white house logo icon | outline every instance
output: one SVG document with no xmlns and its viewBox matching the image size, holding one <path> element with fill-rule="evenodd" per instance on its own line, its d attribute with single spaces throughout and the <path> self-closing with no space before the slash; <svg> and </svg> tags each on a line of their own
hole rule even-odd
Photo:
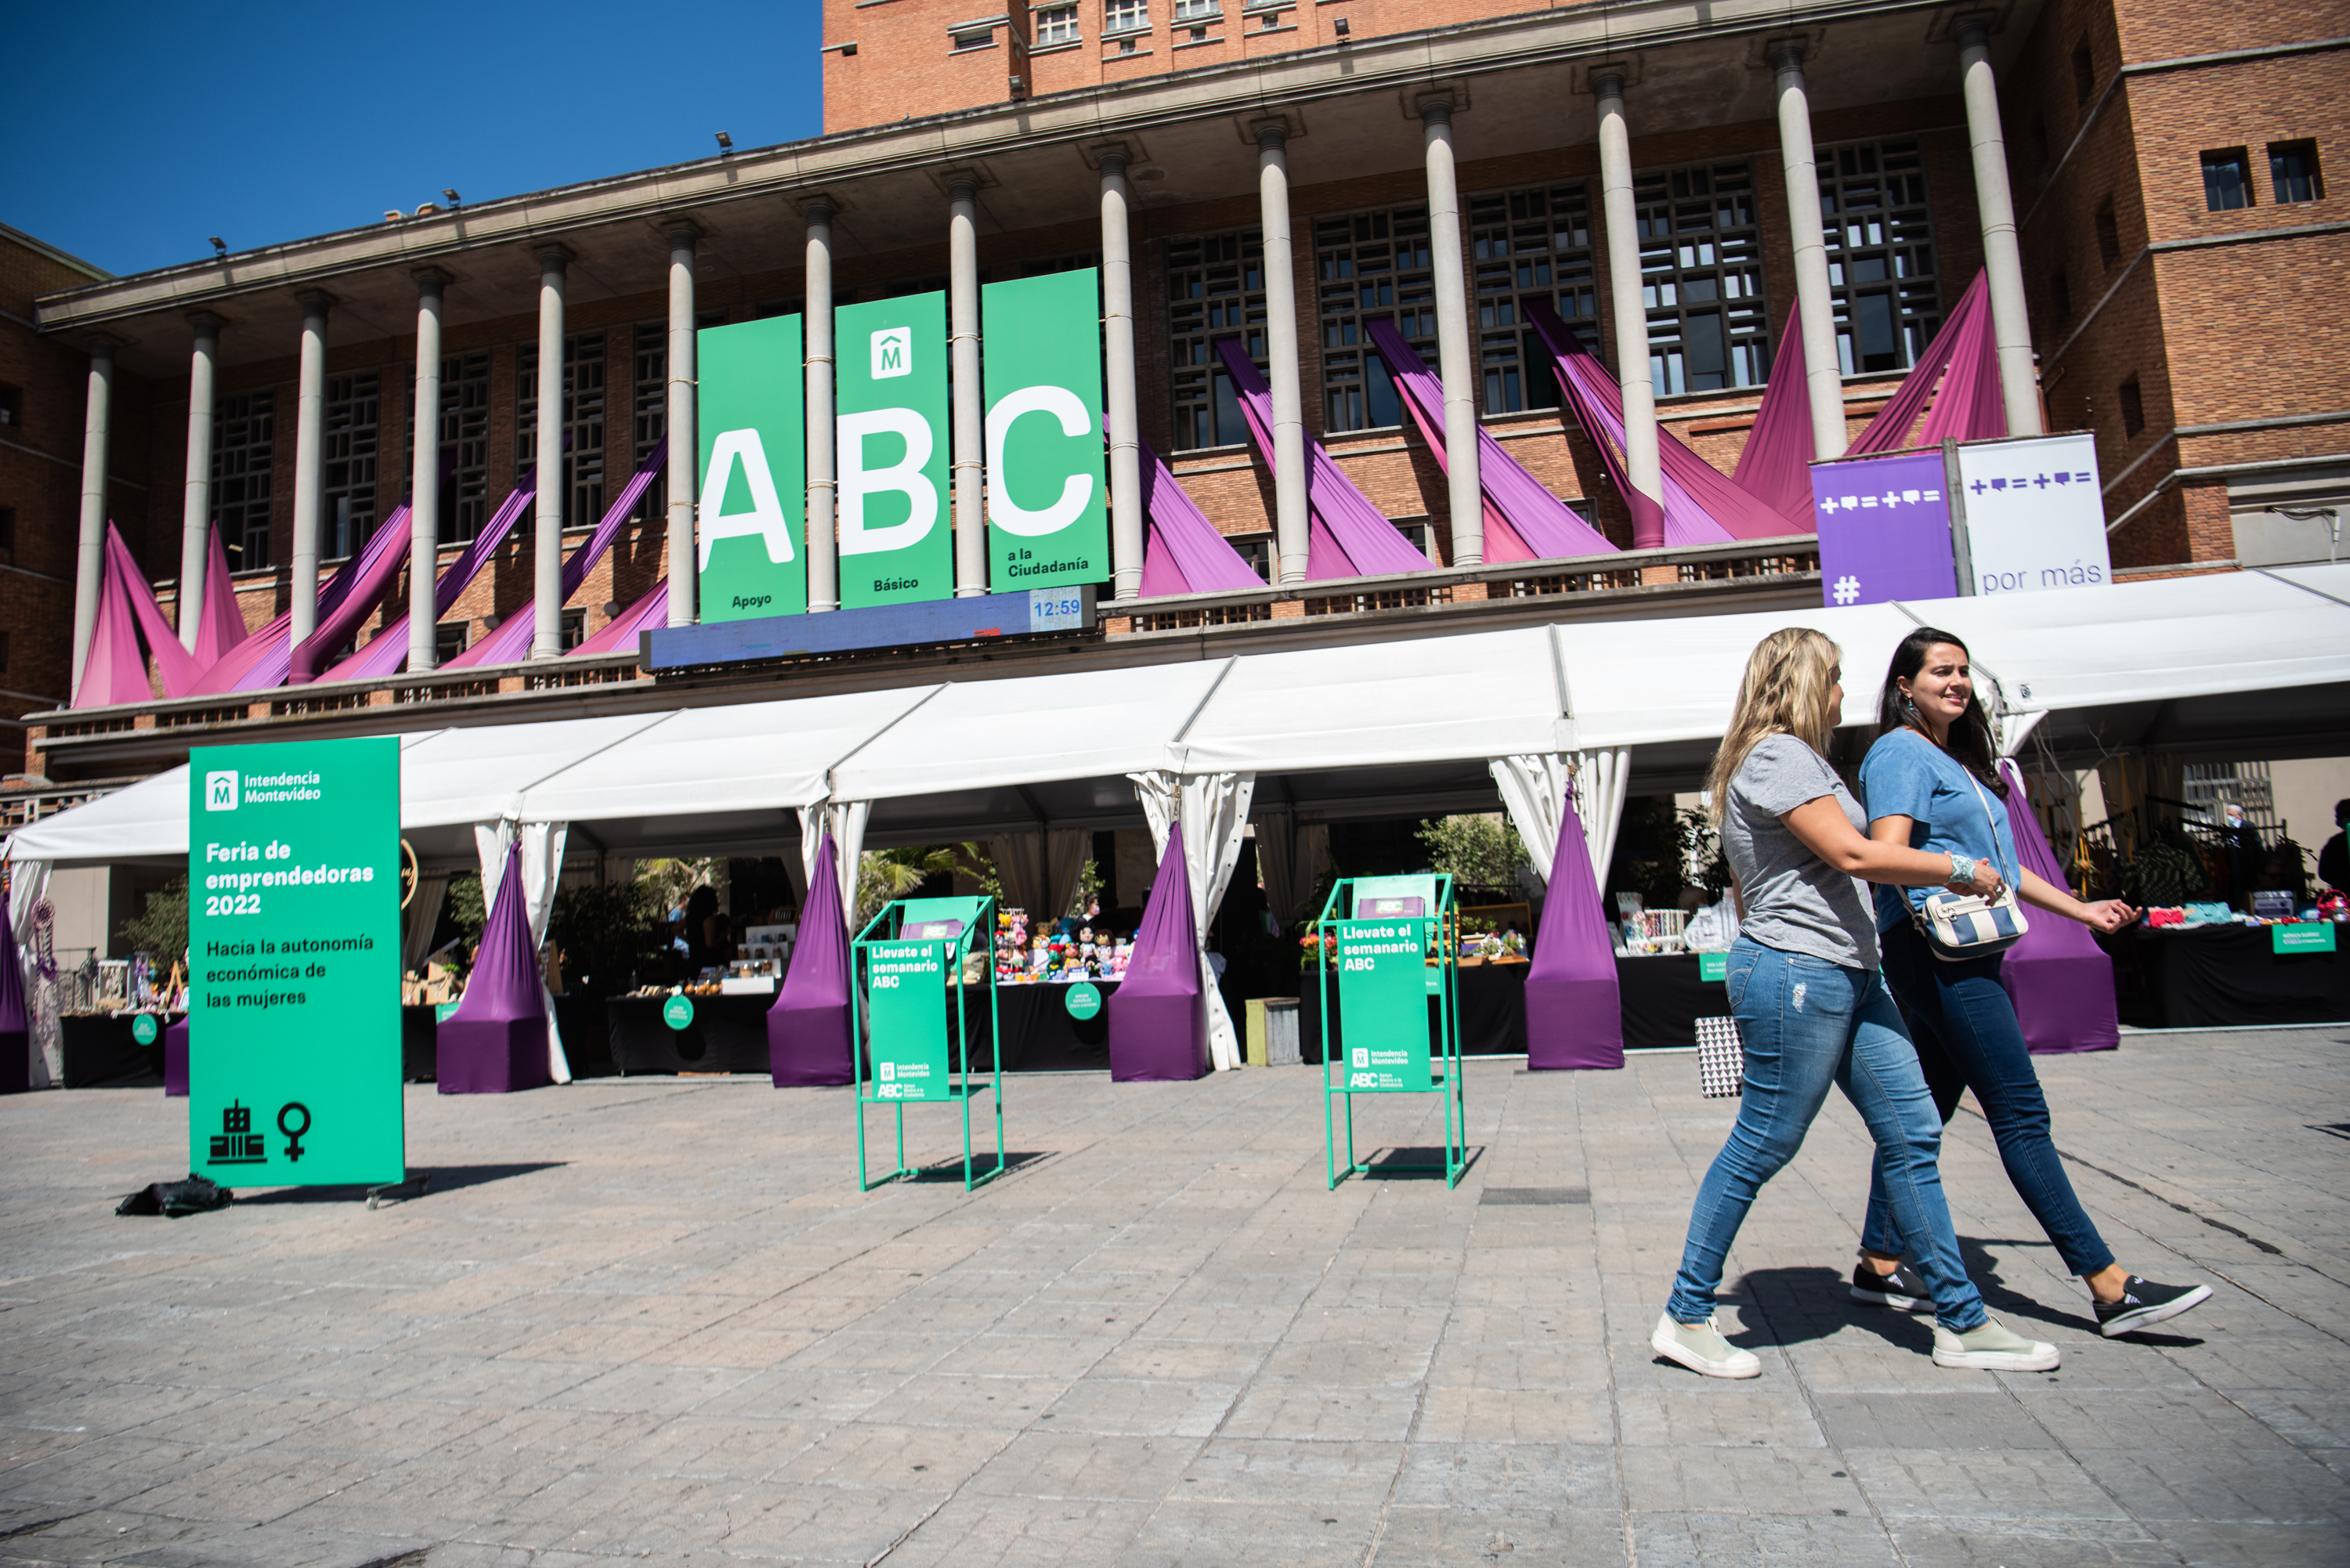
<svg viewBox="0 0 2350 1568">
<path fill-rule="evenodd" d="M 213 812 L 236 810 L 239 805 L 238 774 L 232 770 L 209 772 L 206 775 L 206 810 Z"/>
<path fill-rule="evenodd" d="M 877 379 L 906 376 L 911 372 L 911 327 L 899 327 L 874 332 L 871 337 L 871 378 Z"/>
</svg>

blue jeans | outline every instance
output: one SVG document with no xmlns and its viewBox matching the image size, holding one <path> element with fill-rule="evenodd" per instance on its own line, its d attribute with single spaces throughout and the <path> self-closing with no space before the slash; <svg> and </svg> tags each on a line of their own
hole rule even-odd
<svg viewBox="0 0 2350 1568">
<path fill-rule="evenodd" d="M 1904 1233 L 1929 1239 L 1906 1256 L 1929 1288 L 1940 1323 L 1954 1332 L 1968 1333 L 1988 1319 L 1981 1297 L 1964 1272 L 1939 1181 L 1937 1161 L 1942 1127 L 1894 1002 L 1877 973 L 1772 949 L 1742 936 L 1728 955 L 1727 989 L 1744 1046 L 1743 1090 L 1736 1124 L 1700 1186 L 1668 1311 L 1676 1322 L 1696 1324 L 1711 1315 L 1728 1251 L 1762 1186 L 1793 1158 L 1834 1084 L 1859 1111 L 1876 1141 L 1893 1212 Z"/>
<path fill-rule="evenodd" d="M 1965 1090 L 1971 1087 L 1989 1122 L 2011 1181 L 2074 1275 L 2095 1274 L 2116 1260 L 2079 1203 L 2052 1140 L 2051 1116 L 2010 996 L 2002 981 L 1999 955 L 1952 964 L 1936 959 L 1914 927 L 1905 922 L 1881 934 L 1885 976 L 1907 1019 L 1925 1077 L 1945 1123 Z M 1862 1245 L 1884 1256 L 1903 1256 L 1906 1230 L 1887 1208 L 1881 1173 L 1873 1185 Z"/>
</svg>

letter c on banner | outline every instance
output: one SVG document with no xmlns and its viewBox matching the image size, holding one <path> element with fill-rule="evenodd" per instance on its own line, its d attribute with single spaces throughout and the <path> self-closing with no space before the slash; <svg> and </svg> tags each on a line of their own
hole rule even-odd
<svg viewBox="0 0 2350 1568">
<path fill-rule="evenodd" d="M 839 453 L 838 497 L 839 554 L 846 556 L 888 552 L 910 547 L 929 535 L 938 516 L 939 498 L 935 483 L 920 471 L 931 457 L 935 440 L 928 421 L 913 409 L 891 408 L 837 415 L 837 426 Z M 887 493 L 903 493 L 910 499 L 910 512 L 906 522 L 875 528 L 865 525 L 865 507 L 868 497 Z M 898 463 L 868 468 L 864 460 L 864 441 L 874 435 L 896 435 L 904 441 L 906 452 Z"/>
<path fill-rule="evenodd" d="M 1013 502 L 1004 475 L 1004 444 L 1013 423 L 1024 414 L 1044 414 L 1056 417 L 1064 435 L 1074 438 L 1093 434 L 1095 429 L 1090 410 L 1071 390 L 1053 384 L 1017 389 L 994 403 L 985 419 L 988 520 L 1010 534 L 1027 537 L 1055 534 L 1077 520 L 1090 502 L 1097 479 L 1091 472 L 1067 476 L 1058 499 L 1047 508 L 1030 510 Z"/>
<path fill-rule="evenodd" d="M 755 535 L 763 537 L 769 562 L 779 565 L 795 559 L 792 539 L 795 531 L 785 514 L 758 431 L 749 428 L 721 432 L 712 440 L 699 528 L 699 570 L 708 571 L 713 543 L 722 538 Z M 740 462 L 753 503 L 751 511 L 728 514 L 723 509 L 733 470 Z"/>
</svg>

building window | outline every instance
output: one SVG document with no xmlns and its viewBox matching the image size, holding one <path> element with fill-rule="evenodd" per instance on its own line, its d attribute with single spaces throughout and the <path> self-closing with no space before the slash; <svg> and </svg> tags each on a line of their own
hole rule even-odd
<svg viewBox="0 0 2350 1568">
<path fill-rule="evenodd" d="M 2089 104 L 2095 86 L 2095 75 L 2092 53 L 2085 36 L 2076 44 L 2070 56 L 2076 108 L 2085 108 Z"/>
<path fill-rule="evenodd" d="M 559 630 L 560 650 L 567 652 L 579 646 L 586 639 L 585 607 L 565 609 L 560 613 Z"/>
<path fill-rule="evenodd" d="M 1482 410 L 1489 414 L 1559 406 L 1561 399 L 1547 348 L 1527 323 L 1525 303 L 1536 297 L 1550 301 L 1586 348 L 1600 353 L 1596 277 L 1591 245 L 1590 212 L 1586 186 L 1575 184 L 1471 197 L 1469 205 L 1473 296 L 1477 317 Z"/>
<path fill-rule="evenodd" d="M 2073 309 L 2068 275 L 2061 267 L 2050 275 L 2050 296 L 2057 322 L 2061 323 L 2071 320 Z"/>
<path fill-rule="evenodd" d="M 444 665 L 464 650 L 467 645 L 467 634 L 470 623 L 463 620 L 438 623 L 435 628 L 435 666 Z"/>
<path fill-rule="evenodd" d="M 1905 139 L 1823 150 L 1819 159 L 1821 203 L 1842 373 L 1862 374 L 1910 368 L 1939 328 L 1940 306 L 1928 194 L 1918 141 Z"/>
<path fill-rule="evenodd" d="M 1274 569 L 1274 536 L 1267 532 L 1244 535 L 1226 535 L 1226 540 L 1257 575 L 1268 583 L 1272 581 Z"/>
<path fill-rule="evenodd" d="M 2118 390 L 2118 399 L 2126 437 L 2134 437 L 2144 430 L 2146 423 L 2140 381 L 2135 377 L 2120 384 Z"/>
<path fill-rule="evenodd" d="M 327 382 L 323 443 L 322 557 L 328 560 L 345 558 L 358 549 L 375 522 L 380 428 L 380 374 L 373 370 L 329 379 Z"/>
<path fill-rule="evenodd" d="M 1403 415 L 1397 390 L 1383 360 L 1369 345 L 1368 326 L 1373 320 L 1388 319 L 1430 359 L 1435 357 L 1436 321 L 1428 216 L 1423 207 L 1404 208 L 1318 220 L 1315 231 L 1326 431 L 1334 433 L 1400 424 Z"/>
<path fill-rule="evenodd" d="M 15 506 L 0 506 L 0 554 L 13 555 L 16 548 L 16 512 Z"/>
<path fill-rule="evenodd" d="M 0 672 L 4 672 L 8 669 L 9 635 L 6 629 L 0 628 Z"/>
<path fill-rule="evenodd" d="M 2103 265 L 2109 270 L 2119 261 L 2120 250 L 2116 216 L 2113 202 L 2109 197 L 2095 211 L 2093 220 L 2097 248 Z"/>
<path fill-rule="evenodd" d="M 1125 33 L 1148 31 L 1151 26 L 1148 0 L 1105 0 L 1103 34 L 1107 37 Z"/>
<path fill-rule="evenodd" d="M 233 570 L 256 570 L 270 566 L 270 519 L 271 475 L 274 458 L 274 392 L 265 390 L 223 398 L 216 401 L 211 488 L 213 523 L 219 527 Z"/>
<path fill-rule="evenodd" d="M 604 511 L 605 335 L 599 331 L 568 337 L 565 346 L 563 429 L 570 442 L 562 458 L 565 528 L 593 526 Z M 533 344 L 517 355 L 517 476 L 536 462 L 537 348 Z"/>
<path fill-rule="evenodd" d="M 639 324 L 633 335 L 632 465 L 640 465 L 667 441 L 667 329 L 665 324 Z M 663 516 L 666 509 L 666 472 L 649 483 L 633 515 L 633 521 L 643 524 Z"/>
<path fill-rule="evenodd" d="M 438 434 L 442 493 L 439 533 L 442 542 L 464 543 L 476 537 L 491 514 L 487 504 L 488 438 L 491 381 L 489 354 L 479 353 L 443 358 Z"/>
<path fill-rule="evenodd" d="M 1761 384 L 1768 372 L 1768 331 L 1752 183 L 1747 164 L 1736 162 L 1659 171 L 1635 176 L 1635 194 L 1653 385 L 1659 396 Z"/>
<path fill-rule="evenodd" d="M 2252 192 L 2247 151 L 2242 148 L 2204 151 L 2200 156 L 2207 210 L 2215 212 L 2251 207 Z"/>
<path fill-rule="evenodd" d="M 1170 306 L 1170 349 L 1175 448 L 1179 451 L 1237 443 L 1249 439 L 1238 399 L 1213 350 L 1216 340 L 1242 337 L 1247 355 L 1263 369 L 1267 366 L 1266 315 L 1261 232 L 1253 228 L 1222 234 L 1169 241 L 1166 249 Z"/>
<path fill-rule="evenodd" d="M 0 384 L 0 427 L 22 428 L 22 389 L 13 385 Z"/>
<path fill-rule="evenodd" d="M 1177 25 L 1201 24 L 1221 20 L 1220 0 L 1174 0 L 1173 20 Z"/>
<path fill-rule="evenodd" d="M 951 32 L 951 53 L 987 48 L 993 46 L 994 38 L 992 25 Z"/>
<path fill-rule="evenodd" d="M 2280 203 L 2302 202 L 2323 199 L 2324 192 L 2315 141 L 2305 140 L 2287 142 L 2270 143 L 2267 149 L 2272 174 L 2273 200 Z"/>
<path fill-rule="evenodd" d="M 1079 7 L 1074 4 L 1041 7 L 1031 13 L 1035 29 L 1035 44 L 1038 47 L 1080 42 L 1078 16 Z"/>
</svg>

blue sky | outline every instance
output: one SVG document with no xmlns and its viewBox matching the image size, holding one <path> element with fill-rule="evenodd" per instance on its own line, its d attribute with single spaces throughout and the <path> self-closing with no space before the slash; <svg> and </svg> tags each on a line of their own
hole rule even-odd
<svg viewBox="0 0 2350 1568">
<path fill-rule="evenodd" d="M 115 273 L 130 273 L 208 256 L 212 234 L 238 250 L 378 222 L 389 207 L 411 211 L 452 186 L 470 202 L 708 156 L 721 130 L 743 149 L 815 135 L 821 130 L 818 0 L 622 5 L 592 0 L 545 6 L 487 5 L 338 6 L 239 3 L 205 6 L 131 1 L 119 5 L 29 6 L 9 20 L 9 89 L 0 96 L 0 132 L 9 151 L 0 180 L 0 220 Z"/>
</svg>

